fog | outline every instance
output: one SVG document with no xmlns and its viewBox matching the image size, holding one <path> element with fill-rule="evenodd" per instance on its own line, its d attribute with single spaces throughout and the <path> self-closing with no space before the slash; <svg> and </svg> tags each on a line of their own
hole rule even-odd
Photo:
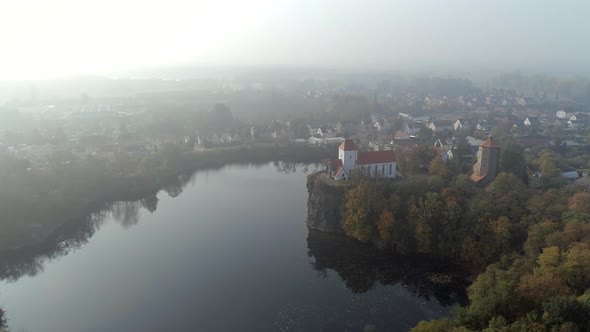
<svg viewBox="0 0 590 332">
<path fill-rule="evenodd" d="M 251 65 L 393 70 L 434 70 L 442 72 L 512 70 L 527 70 L 539 72 L 587 73 L 589 68 L 590 47 L 586 40 L 590 25 L 587 20 L 590 4 L 586 1 L 440 1 L 436 0 L 418 1 L 354 0 L 332 1 L 237 1 L 129 0 L 125 1 L 26 0 L 4 3 L 0 12 L 0 39 L 3 45 L 0 60 L 0 79 L 30 79 L 51 78 L 83 74 L 123 74 L 131 70 L 153 66 L 181 65 L 216 66 L 230 65 L 245 66 Z"/>
</svg>

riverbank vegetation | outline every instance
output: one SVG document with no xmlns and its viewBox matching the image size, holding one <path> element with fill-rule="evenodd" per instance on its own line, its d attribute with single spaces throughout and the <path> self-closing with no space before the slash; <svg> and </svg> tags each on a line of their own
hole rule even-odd
<svg viewBox="0 0 590 332">
<path fill-rule="evenodd" d="M 347 235 L 380 248 L 406 254 L 422 254 L 442 260 L 459 263 L 479 274 L 468 289 L 469 305 L 458 309 L 452 318 L 420 323 L 413 331 L 587 331 L 590 326 L 590 195 L 587 187 L 569 185 L 559 176 L 564 163 L 576 163 L 581 159 L 580 155 L 547 149 L 527 152 L 520 150 L 507 137 L 500 162 L 501 172 L 493 183 L 484 188 L 476 187 L 466 174 L 459 172 L 463 168 L 444 164 L 436 157 L 429 160 L 423 172 L 389 182 L 371 179 L 357 178 L 347 191 L 343 214 L 343 228 Z"/>
<path fill-rule="evenodd" d="M 70 156 L 54 155 L 49 167 L 41 169 L 31 169 L 25 164 L 7 154 L 0 154 L 0 207 L 0 253 L 38 244 L 70 220 L 80 219 L 107 203 L 123 200 L 135 200 L 153 195 L 160 189 L 168 190 L 173 195 L 181 179 L 192 172 L 201 169 L 218 168 L 231 163 L 263 163 L 274 161 L 316 162 L 334 153 L 331 148 L 286 144 L 257 144 L 207 150 L 196 153 L 190 146 L 176 143 L 169 143 L 158 151 L 147 156 L 137 157 L 124 153 L 118 154 L 111 160 L 89 156 L 85 159 L 77 159 Z"/>
</svg>

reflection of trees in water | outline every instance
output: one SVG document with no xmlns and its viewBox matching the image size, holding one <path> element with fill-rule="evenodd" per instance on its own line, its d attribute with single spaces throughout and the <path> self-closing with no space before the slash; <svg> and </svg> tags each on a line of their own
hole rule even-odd
<svg viewBox="0 0 590 332">
<path fill-rule="evenodd" d="M 157 209 L 158 202 L 159 200 L 157 196 L 154 195 L 140 200 L 141 204 L 141 206 L 147 210 L 151 213 L 154 213 Z"/>
<path fill-rule="evenodd" d="M 319 167 L 319 163 L 305 163 L 289 161 L 274 161 L 273 164 L 277 171 L 281 173 L 290 174 L 295 173 L 300 168 L 304 173 L 308 173 L 310 168 L 314 169 Z"/>
<path fill-rule="evenodd" d="M 142 207 L 151 213 L 155 212 L 158 206 L 158 198 L 154 195 L 135 201 L 124 201 L 112 203 L 104 206 L 81 220 L 73 220 L 59 229 L 42 244 L 34 247 L 28 248 L 0 256 L 0 280 L 16 281 L 23 276 L 34 276 L 43 271 L 45 264 L 55 258 L 65 255 L 78 249 L 88 242 L 89 240 L 110 215 L 126 229 L 139 222 L 139 212 Z M 195 176 L 198 172 L 186 173 L 174 178 L 164 190 L 173 198 L 180 194 L 187 183 L 194 182 Z M 278 171 L 289 174 L 300 167 L 307 173 L 307 168 L 318 167 L 319 164 L 282 162 L 274 164 Z M 263 167 L 269 163 L 248 163 L 252 165 L 259 165 Z"/>
<path fill-rule="evenodd" d="M 44 270 L 44 265 L 55 258 L 63 256 L 75 251 L 83 246 L 105 222 L 109 216 L 126 228 L 138 223 L 140 206 L 153 213 L 156 209 L 158 200 L 156 196 L 151 196 L 135 202 L 118 202 L 108 205 L 80 220 L 68 223 L 41 245 L 5 255 L 0 258 L 0 280 L 15 281 L 24 276 L 33 277 Z"/>
<path fill-rule="evenodd" d="M 63 256 L 78 249 L 88 241 L 104 222 L 110 211 L 109 207 L 105 208 L 91 214 L 79 222 L 73 222 L 60 229 L 55 236 L 51 237 L 42 245 L 31 248 L 4 256 L 0 258 L 0 279 L 10 281 L 16 281 L 21 277 L 26 275 L 31 277 L 36 275 L 44 270 L 44 264 L 52 259 Z"/>
<path fill-rule="evenodd" d="M 139 201 L 122 201 L 114 203 L 111 207 L 111 212 L 114 220 L 122 225 L 123 227 L 128 228 L 138 223 L 139 221 L 139 209 L 141 205 Z"/>
<path fill-rule="evenodd" d="M 184 173 L 180 175 L 172 178 L 171 178 L 167 184 L 162 188 L 170 197 L 174 198 L 178 196 L 183 193 L 183 188 L 191 181 L 194 185 L 195 177 L 194 173 Z"/>
<path fill-rule="evenodd" d="M 428 299 L 433 296 L 443 305 L 451 305 L 456 303 L 467 304 L 466 288 L 468 283 L 463 272 L 456 266 L 419 257 L 405 257 L 384 253 L 346 237 L 310 230 L 308 237 L 308 255 L 316 260 L 311 262 L 312 268 L 323 276 L 327 276 L 327 270 L 335 270 L 343 280 L 347 288 L 356 293 L 363 293 L 370 289 L 377 283 L 384 285 L 402 284 L 409 291 L 421 297 Z"/>
</svg>

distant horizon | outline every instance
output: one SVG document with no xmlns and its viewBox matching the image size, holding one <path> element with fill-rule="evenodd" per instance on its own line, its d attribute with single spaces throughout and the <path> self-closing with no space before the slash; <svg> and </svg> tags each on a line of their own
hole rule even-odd
<svg viewBox="0 0 590 332">
<path fill-rule="evenodd" d="M 513 71 L 577 74 L 590 72 L 590 45 L 585 42 L 590 26 L 585 14 L 590 11 L 590 3 L 579 0 L 552 1 L 538 0 L 478 2 L 466 0 L 376 1 L 345 0 L 339 1 L 290 0 L 279 2 L 268 0 L 239 1 L 225 0 L 156 0 L 94 1 L 60 0 L 49 1 L 25 0 L 8 2 L 0 13 L 0 36 L 4 50 L 0 64 L 0 79 L 41 79 L 87 75 L 106 75 L 163 66 L 250 66 L 334 68 L 356 70 L 464 72 Z"/>
<path fill-rule="evenodd" d="M 176 80 L 211 79 L 225 79 L 229 77 L 221 77 L 221 73 L 235 75 L 245 72 L 267 71 L 272 72 L 288 71 L 306 73 L 310 75 L 335 74 L 343 75 L 376 74 L 391 76 L 429 77 L 452 78 L 469 79 L 477 82 L 483 77 L 488 79 L 505 74 L 520 74 L 526 76 L 545 76 L 559 78 L 570 78 L 575 77 L 590 78 L 590 70 L 558 69 L 551 70 L 538 68 L 467 68 L 438 68 L 434 66 L 393 68 L 328 66 L 324 65 L 272 64 L 199 64 L 184 63 L 180 64 L 147 65 L 130 69 L 58 75 L 36 78 L 6 78 L 0 77 L 0 81 L 5 83 L 18 82 L 67 81 L 73 80 L 98 79 Z M 182 78 L 170 78 L 171 75 L 186 76 Z M 305 76 L 305 79 L 314 79 L 314 77 Z"/>
</svg>

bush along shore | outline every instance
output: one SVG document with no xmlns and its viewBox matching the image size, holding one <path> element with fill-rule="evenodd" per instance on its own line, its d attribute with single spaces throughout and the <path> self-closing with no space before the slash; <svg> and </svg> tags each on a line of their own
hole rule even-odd
<svg viewBox="0 0 590 332">
<path fill-rule="evenodd" d="M 255 144 L 213 149 L 196 152 L 190 147 L 184 144 L 168 143 L 156 152 L 142 156 L 136 156 L 120 153 L 109 159 L 88 156 L 84 158 L 69 158 L 65 163 L 62 156 L 53 158 L 47 167 L 35 169 L 24 167 L 22 162 L 6 154 L 0 154 L 0 212 L 0 254 L 6 254 L 29 247 L 41 244 L 67 224 L 82 219 L 90 213 L 116 201 L 136 200 L 156 194 L 159 190 L 177 186 L 197 170 L 220 168 L 227 164 L 244 163 L 255 163 L 259 164 L 275 161 L 306 163 L 313 163 L 334 153 L 335 147 L 316 147 L 304 145 L 282 144 Z"/>
</svg>

